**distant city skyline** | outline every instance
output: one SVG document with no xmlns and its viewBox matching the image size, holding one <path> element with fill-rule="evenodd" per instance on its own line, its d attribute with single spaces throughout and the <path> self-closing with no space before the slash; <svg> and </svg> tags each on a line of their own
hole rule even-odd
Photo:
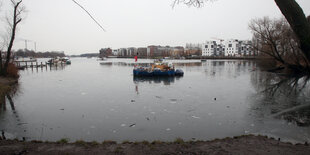
<svg viewBox="0 0 310 155">
<path fill-rule="evenodd" d="M 114 49 L 126 47 L 145 47 L 151 45 L 185 46 L 186 43 L 202 43 L 213 38 L 232 39 L 239 39 L 244 40 L 251 39 L 252 35 L 248 28 L 248 24 L 251 19 L 267 16 L 274 18 L 279 18 L 283 16 L 273 0 L 221 0 L 206 3 L 204 7 L 200 8 L 189 7 L 184 5 L 178 5 L 173 9 L 171 5 L 174 0 L 152 0 L 110 1 L 94 0 L 90 1 L 82 0 L 76 0 L 88 10 L 107 32 L 105 32 L 79 7 L 71 0 L 28 0 L 23 2 L 27 10 L 26 17 L 19 26 L 14 47 L 15 50 L 25 48 L 25 39 L 29 40 L 26 47 L 31 50 L 36 49 L 39 51 L 65 51 L 67 55 L 86 53 L 92 53 L 99 52 L 100 48 L 110 47 Z M 297 0 L 306 15 L 310 15 L 310 0 Z M 4 4 L 1 9 L 1 17 L 3 26 L 5 12 L 9 9 L 7 0 L 0 0 Z M 6 29 L 1 25 L 0 34 L 4 36 Z"/>
</svg>

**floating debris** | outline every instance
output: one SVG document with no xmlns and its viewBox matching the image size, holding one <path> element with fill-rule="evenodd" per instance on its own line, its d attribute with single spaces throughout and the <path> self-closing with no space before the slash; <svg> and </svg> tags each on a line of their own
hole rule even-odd
<svg viewBox="0 0 310 155">
<path fill-rule="evenodd" d="M 166 131 L 170 131 L 172 129 L 168 128 L 167 127 Z"/>
<path fill-rule="evenodd" d="M 135 102 L 135 100 L 131 100 L 131 102 Z"/>
<path fill-rule="evenodd" d="M 250 125 L 253 127 L 256 125 L 252 124 Z"/>
<path fill-rule="evenodd" d="M 170 99 L 170 101 L 177 101 L 177 99 Z"/>
<path fill-rule="evenodd" d="M 159 96 L 154 96 L 157 98 L 161 99 L 163 97 Z"/>
<path fill-rule="evenodd" d="M 244 133 L 247 134 L 250 132 L 246 130 L 245 129 Z"/>
<path fill-rule="evenodd" d="M 127 125 L 125 124 L 121 124 L 121 127 L 125 127 Z"/>
<path fill-rule="evenodd" d="M 196 119 L 200 119 L 200 117 L 195 116 L 191 116 L 191 117 Z"/>
<path fill-rule="evenodd" d="M 116 133 L 116 130 L 111 131 L 114 133 Z"/>
<path fill-rule="evenodd" d="M 132 124 L 128 127 L 135 127 L 136 124 L 134 123 L 135 124 Z"/>
<path fill-rule="evenodd" d="M 196 110 L 194 109 L 190 109 L 192 110 L 187 110 L 187 112 L 191 112 Z"/>
<path fill-rule="evenodd" d="M 146 118 L 149 122 L 150 119 L 147 117 Z"/>
<path fill-rule="evenodd" d="M 95 126 L 92 126 L 89 128 L 94 129 L 95 129 Z"/>
<path fill-rule="evenodd" d="M 208 113 L 209 117 L 210 116 L 214 115 L 212 113 Z"/>
<path fill-rule="evenodd" d="M 214 98 L 214 100 L 217 100 L 217 98 Z"/>
<path fill-rule="evenodd" d="M 82 92 L 81 95 L 86 95 L 86 93 L 84 92 Z"/>
<path fill-rule="evenodd" d="M 155 114 L 155 112 L 151 112 L 151 114 Z"/>
<path fill-rule="evenodd" d="M 65 110 L 63 109 L 58 109 L 61 110 Z"/>
<path fill-rule="evenodd" d="M 230 108 L 230 106 L 225 106 L 228 108 Z"/>
</svg>

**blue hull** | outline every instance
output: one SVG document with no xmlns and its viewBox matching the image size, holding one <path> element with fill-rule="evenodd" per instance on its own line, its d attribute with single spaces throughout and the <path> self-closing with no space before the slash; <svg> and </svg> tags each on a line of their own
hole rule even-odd
<svg viewBox="0 0 310 155">
<path fill-rule="evenodd" d="M 165 71 L 157 70 L 149 72 L 144 70 L 136 69 L 133 70 L 133 75 L 136 76 L 152 77 L 153 76 L 183 76 L 183 74 L 184 74 L 182 70 L 175 70 L 177 71 L 173 70 Z"/>
</svg>

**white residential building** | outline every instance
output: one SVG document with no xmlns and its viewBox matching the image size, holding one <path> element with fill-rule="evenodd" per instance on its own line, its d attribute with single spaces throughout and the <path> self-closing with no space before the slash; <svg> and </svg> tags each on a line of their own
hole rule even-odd
<svg viewBox="0 0 310 155">
<path fill-rule="evenodd" d="M 225 43 L 225 54 L 223 55 L 228 56 L 237 56 L 239 55 L 238 50 L 239 52 L 239 41 L 235 39 L 230 39 L 232 40 L 227 40 Z"/>
<path fill-rule="evenodd" d="M 112 51 L 112 54 L 115 56 L 119 55 L 118 54 L 118 49 L 117 51 L 116 49 Z"/>
<path fill-rule="evenodd" d="M 232 39 L 225 41 L 223 45 L 222 40 L 220 42 L 212 41 L 207 41 L 201 46 L 202 48 L 202 56 L 253 56 L 254 54 L 253 48 L 252 45 L 252 41 L 248 40 L 244 40 L 240 41 L 236 39 Z"/>
<path fill-rule="evenodd" d="M 214 41 L 206 41 L 206 43 L 202 44 L 202 56 L 223 56 L 225 51 L 225 45 L 220 42 L 221 43 Z"/>
<path fill-rule="evenodd" d="M 245 41 L 239 41 L 240 46 L 239 47 L 239 54 L 243 56 L 252 56 L 254 55 L 254 51 L 252 45 L 252 41 L 248 40 L 243 40 Z"/>
<path fill-rule="evenodd" d="M 211 56 L 215 55 L 216 51 L 217 45 L 216 41 L 206 41 L 206 42 L 202 44 L 202 56 Z"/>
</svg>

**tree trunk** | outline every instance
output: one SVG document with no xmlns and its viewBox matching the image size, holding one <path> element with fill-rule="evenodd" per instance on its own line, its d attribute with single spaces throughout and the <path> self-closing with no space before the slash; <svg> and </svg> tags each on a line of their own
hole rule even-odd
<svg viewBox="0 0 310 155">
<path fill-rule="evenodd" d="M 310 24 L 309 24 L 305 15 L 303 11 L 296 1 L 294 0 L 275 0 L 275 1 L 277 5 L 295 33 L 300 42 L 300 47 L 309 62 L 310 60 Z"/>
<path fill-rule="evenodd" d="M 16 30 L 17 25 L 21 22 L 21 18 L 18 19 L 18 17 L 20 12 L 18 12 L 19 5 L 21 4 L 22 0 L 20 0 L 20 1 L 15 4 L 17 5 L 14 5 L 14 13 L 13 18 L 12 29 L 11 36 L 9 44 L 7 51 L 7 55 L 5 63 L 3 69 L 3 75 L 5 76 L 7 75 L 7 71 L 8 65 L 10 61 L 11 58 L 10 57 L 12 52 L 11 52 L 15 38 Z"/>
<path fill-rule="evenodd" d="M 3 69 L 2 56 L 2 51 L 0 49 L 0 76 L 3 76 Z"/>
</svg>

